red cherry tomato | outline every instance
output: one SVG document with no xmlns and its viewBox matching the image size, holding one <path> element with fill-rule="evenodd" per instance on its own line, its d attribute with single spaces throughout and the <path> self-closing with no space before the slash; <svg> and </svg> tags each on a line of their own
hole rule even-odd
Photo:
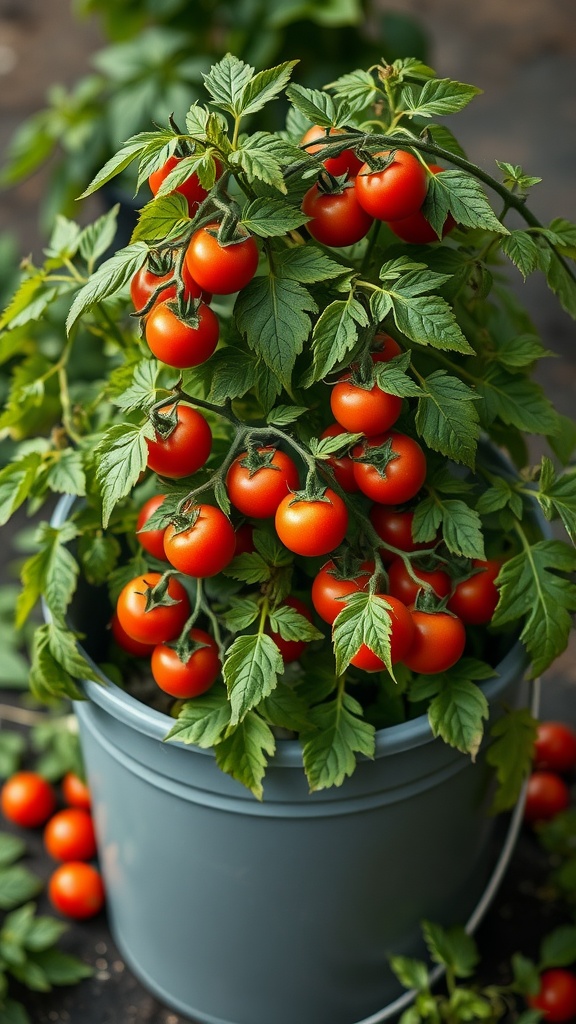
<svg viewBox="0 0 576 1024">
<path fill-rule="evenodd" d="M 154 680 L 163 691 L 176 698 L 183 699 L 193 698 L 207 691 L 213 684 L 218 676 L 221 666 L 218 648 L 214 639 L 206 631 L 194 627 L 190 631 L 191 640 L 203 645 L 194 650 L 186 662 L 181 661 L 176 651 L 165 644 L 160 644 L 154 648 L 151 659 L 151 669 Z"/>
<path fill-rule="evenodd" d="M 427 571 L 420 568 L 417 563 L 412 565 L 414 574 L 422 581 L 421 585 L 417 584 L 411 577 L 402 557 L 398 556 L 393 559 L 388 567 L 389 593 L 398 598 L 408 605 L 413 604 L 420 590 L 427 585 L 432 588 L 437 597 L 442 598 L 447 596 L 451 589 L 451 578 L 446 572 L 439 568 Z"/>
<path fill-rule="evenodd" d="M 207 361 L 216 349 L 219 338 L 219 322 L 217 317 L 209 306 L 201 302 L 196 311 L 198 322 L 196 327 L 184 322 L 175 314 L 166 302 L 160 302 L 155 304 L 146 319 L 145 332 L 146 340 L 151 351 L 157 358 L 169 366 L 184 369 L 197 366 Z"/>
<path fill-rule="evenodd" d="M 174 190 L 185 196 L 188 202 L 189 210 L 192 214 L 201 202 L 207 197 L 208 193 L 200 183 L 198 176 L 194 172 Z M 150 189 L 155 197 L 162 183 L 171 172 L 183 158 L 171 155 L 160 168 L 149 175 L 148 182 Z"/>
<path fill-rule="evenodd" d="M 162 577 L 159 572 L 150 572 L 135 578 L 125 585 L 118 598 L 116 610 L 120 624 L 126 633 L 133 639 L 148 645 L 156 644 L 175 639 L 179 636 L 190 614 L 190 604 L 188 595 L 182 584 L 173 576 L 168 579 L 167 596 L 177 602 L 169 605 L 159 605 L 146 611 L 146 595 L 148 590 L 155 587 Z"/>
<path fill-rule="evenodd" d="M 128 635 L 121 624 L 116 611 L 114 612 L 111 619 L 110 625 L 113 637 L 118 646 L 127 653 L 137 657 L 150 657 L 152 651 L 155 645 L 151 643 L 141 642 Z"/>
<path fill-rule="evenodd" d="M 162 477 L 177 479 L 191 475 L 204 465 L 210 455 L 212 443 L 212 432 L 204 416 L 191 407 L 180 403 L 177 409 L 177 425 L 170 435 L 164 439 L 156 432 L 156 440 L 147 440 L 148 454 L 147 466 Z"/>
<path fill-rule="evenodd" d="M 562 968 L 552 968 L 543 972 L 540 978 L 540 990 L 535 996 L 528 996 L 527 1001 L 529 1006 L 542 1012 L 544 1019 L 552 1024 L 567 1024 L 576 1020 L 576 975 L 572 972 Z"/>
<path fill-rule="evenodd" d="M 64 775 L 61 785 L 63 799 L 68 806 L 73 807 L 77 807 L 89 811 L 91 808 L 91 796 L 88 784 L 79 775 L 71 771 Z"/>
<path fill-rule="evenodd" d="M 404 663 L 414 672 L 422 674 L 436 674 L 446 671 L 459 661 L 463 653 L 466 641 L 466 634 L 464 626 L 460 619 L 453 615 L 443 611 L 431 612 L 411 610 L 415 630 L 413 642 L 410 649 L 403 659 Z"/>
<path fill-rule="evenodd" d="M 413 244 L 426 244 L 440 241 L 438 236 L 420 209 L 411 215 L 399 220 L 389 221 L 388 225 L 392 232 L 404 241 Z M 452 215 L 448 214 L 442 229 L 442 239 L 455 227 L 456 223 Z M 431 164 L 428 169 L 435 175 L 444 169 L 439 165 Z"/>
<path fill-rule="evenodd" d="M 576 731 L 565 722 L 545 721 L 538 724 L 534 750 L 534 765 L 537 770 L 548 770 L 562 774 L 570 772 L 576 767 Z"/>
<path fill-rule="evenodd" d="M 156 291 L 163 282 L 173 281 L 158 293 L 154 304 L 175 298 L 177 294 L 177 286 L 173 278 L 173 270 L 163 275 L 155 275 L 145 264 L 132 278 L 130 286 L 131 298 L 136 311 L 143 309 L 148 303 Z M 205 302 L 210 302 L 211 294 L 203 291 L 193 279 L 184 264 L 182 268 L 183 294 L 184 300 L 200 298 Z"/>
<path fill-rule="evenodd" d="M 96 854 L 96 842 L 93 823 L 90 812 L 84 809 L 76 807 L 71 807 L 60 811 L 53 815 L 45 826 L 43 837 L 44 845 L 47 852 L 53 859 L 61 861 L 84 861 L 92 859 Z"/>
<path fill-rule="evenodd" d="M 528 780 L 524 813 L 525 820 L 530 823 L 538 821 L 551 819 L 569 806 L 570 802 L 570 791 L 565 781 L 556 773 L 549 771 L 534 771 Z"/>
<path fill-rule="evenodd" d="M 421 162 L 409 152 L 398 149 L 394 153 L 393 159 L 384 170 L 372 172 L 367 163 L 362 166 L 355 180 L 355 187 L 359 204 L 372 216 L 383 221 L 395 221 L 409 216 L 419 210 L 426 196 L 427 188 L 427 174 Z M 383 151 L 376 156 L 388 157 L 392 151 Z"/>
<path fill-rule="evenodd" d="M 306 500 L 287 495 L 278 506 L 275 516 L 276 531 L 282 543 L 290 550 L 298 554 L 311 557 L 326 554 L 335 549 L 344 539 L 348 525 L 348 514 L 344 502 L 332 489 L 327 488 L 322 500 Z"/>
<path fill-rule="evenodd" d="M 245 515 L 254 518 L 268 518 L 274 515 L 280 502 L 285 496 L 298 489 L 300 483 L 298 470 L 291 457 L 282 451 L 269 448 L 258 448 L 258 454 L 269 457 L 268 464 L 252 472 L 246 464 L 248 453 L 244 452 L 236 457 L 229 468 L 226 479 L 226 486 L 230 500 L 235 507 Z"/>
<path fill-rule="evenodd" d="M 404 661 L 413 644 L 414 634 L 414 623 L 410 612 L 400 600 L 388 594 L 379 594 L 388 604 L 391 621 L 390 644 L 390 658 L 392 664 Z M 385 664 L 366 644 L 362 644 L 359 650 L 351 660 L 351 664 L 365 671 L 372 672 L 381 671 L 386 668 Z"/>
<path fill-rule="evenodd" d="M 345 149 L 337 156 L 328 157 L 321 162 L 329 173 L 336 177 L 347 174 L 352 178 L 362 166 L 362 162 L 351 149 Z M 325 129 L 318 125 L 313 125 L 302 137 L 300 145 L 311 155 L 322 152 L 325 145 L 333 137 L 343 133 L 341 129 L 331 128 L 327 136 Z M 308 144 L 318 140 L 317 146 Z"/>
<path fill-rule="evenodd" d="M 389 505 L 402 504 L 411 500 L 417 493 L 424 483 L 426 475 L 426 458 L 422 449 L 416 441 L 407 435 L 394 431 L 368 438 L 353 450 L 353 456 L 360 459 L 372 447 L 378 447 L 390 441 L 392 457 L 382 472 L 375 466 L 363 461 L 354 462 L 354 474 L 361 491 L 374 501 Z"/>
<path fill-rule="evenodd" d="M 491 620 L 499 600 L 499 592 L 494 582 L 502 566 L 501 561 L 474 559 L 472 563 L 473 568 L 481 570 L 468 579 L 463 581 L 457 585 L 448 603 L 448 608 L 460 617 L 465 624 L 476 625 L 486 624 Z"/>
<path fill-rule="evenodd" d="M 354 475 L 354 468 L 352 460 L 349 455 L 345 455 L 332 456 L 326 460 L 327 464 L 331 467 L 337 482 L 342 489 L 348 493 L 354 493 L 360 491 Z M 334 423 L 327 427 L 320 436 L 323 439 L 327 437 L 337 436 L 346 432 L 340 424 Z"/>
<path fill-rule="evenodd" d="M 375 503 L 370 508 L 369 517 L 375 530 L 381 539 L 387 544 L 402 551 L 409 552 L 428 549 L 435 547 L 436 540 L 424 543 L 415 543 L 412 535 L 414 512 L 410 510 L 400 510 L 394 507 Z M 383 560 L 389 563 L 394 557 L 394 553 L 384 547 L 380 549 Z"/>
<path fill-rule="evenodd" d="M 59 866 L 53 873 L 49 880 L 48 889 L 48 896 L 55 910 L 67 917 L 74 919 L 86 919 L 94 916 L 103 908 L 105 895 L 103 883 L 100 874 L 96 868 L 82 861 L 70 861 Z"/>
<path fill-rule="evenodd" d="M 374 563 L 367 561 L 362 563 L 361 571 L 352 579 L 342 579 L 338 578 L 335 562 L 331 560 L 324 564 L 313 580 L 311 592 L 312 602 L 317 612 L 323 620 L 330 624 L 332 624 L 345 605 L 343 598 L 357 592 L 365 590 L 374 571 Z"/>
<path fill-rule="evenodd" d="M 233 525 L 228 518 L 218 507 L 207 504 L 197 505 L 198 513 L 193 525 L 182 531 L 177 531 L 173 525 L 167 526 L 164 542 L 165 552 L 169 562 L 178 570 L 196 578 L 210 577 L 218 574 L 228 565 L 234 556 L 236 545 L 236 536 Z"/>
<path fill-rule="evenodd" d="M 353 183 L 344 186 L 341 191 L 327 193 L 320 190 L 316 183 L 306 193 L 302 202 L 302 211 L 313 220 L 306 222 L 306 228 L 313 238 L 325 245 L 338 248 L 354 244 L 366 236 L 374 220 L 359 204 Z"/>
<path fill-rule="evenodd" d="M 151 516 L 162 504 L 166 496 L 165 494 L 159 494 L 154 496 L 147 500 L 141 508 L 138 517 L 136 525 L 136 536 L 139 542 L 144 549 L 155 558 L 159 560 L 166 560 L 163 543 L 165 529 L 161 529 L 145 530 L 144 527 Z"/>
<path fill-rule="evenodd" d="M 54 811 L 56 807 L 56 795 L 50 783 L 36 772 L 23 770 L 15 773 L 3 784 L 0 796 L 0 806 L 6 819 L 24 828 L 35 828 L 44 824 Z"/>
<path fill-rule="evenodd" d="M 218 226 L 215 222 L 196 231 L 192 236 L 185 257 L 186 265 L 193 279 L 203 288 L 214 294 L 231 294 L 244 288 L 253 278 L 257 269 L 259 257 L 258 248 L 253 236 L 249 235 L 240 241 L 224 246 L 220 245 L 215 235 L 210 231 L 216 231 Z"/>
<path fill-rule="evenodd" d="M 332 413 L 337 421 L 346 430 L 351 433 L 362 433 L 369 437 L 384 433 L 392 427 L 398 418 L 402 409 L 402 399 L 383 390 L 375 383 L 369 388 L 363 388 L 352 381 L 349 374 L 343 374 L 332 388 L 330 401 Z"/>
<path fill-rule="evenodd" d="M 374 348 L 371 352 L 371 356 L 374 362 L 389 361 L 398 355 L 402 355 L 402 350 L 400 346 L 393 338 L 386 334 L 380 332 L 375 335 L 374 342 Z"/>
<path fill-rule="evenodd" d="M 270 636 L 274 641 L 279 649 L 285 664 L 298 660 L 308 646 L 308 642 L 304 640 L 286 640 L 278 633 L 270 631 Z M 312 615 L 310 610 L 306 604 L 298 598 L 294 596 L 288 596 L 283 603 L 293 608 L 309 621 L 312 622 Z"/>
</svg>

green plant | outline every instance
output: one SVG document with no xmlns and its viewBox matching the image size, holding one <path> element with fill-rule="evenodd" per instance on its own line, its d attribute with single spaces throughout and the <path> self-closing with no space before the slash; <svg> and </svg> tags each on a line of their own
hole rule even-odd
<svg viewBox="0 0 576 1024">
<path fill-rule="evenodd" d="M 180 157 L 142 210 L 129 245 L 101 263 L 115 232 L 115 210 L 85 228 L 58 217 L 43 266 L 26 265 L 22 283 L 0 321 L 4 358 L 12 367 L 12 385 L 0 425 L 21 443 L 15 457 L 0 473 L 1 515 L 4 522 L 26 501 L 37 510 L 57 492 L 80 498 L 62 525 L 40 525 L 36 552 L 24 563 L 16 622 L 23 624 L 42 595 L 50 617 L 34 634 L 31 681 L 35 696 L 81 696 L 77 678 L 101 679 L 103 670 L 86 659 L 68 616 L 78 581 L 106 589 L 121 629 L 137 645 L 170 642 L 183 666 L 204 648 L 192 628 L 204 629 L 218 645 L 223 675 L 208 691 L 169 708 L 176 717 L 167 739 L 214 748 L 217 763 L 261 797 L 266 766 L 284 735 L 299 737 L 310 790 L 342 784 L 360 756 L 372 756 L 376 729 L 427 712 L 433 733 L 474 759 L 481 745 L 488 708 L 481 685 L 519 634 L 534 674 L 542 672 L 566 646 L 576 605 L 575 554 L 569 542 L 544 536 L 535 509 L 575 537 L 576 477 L 569 464 L 576 437 L 573 423 L 559 415 L 532 376 L 538 360 L 549 355 L 506 280 L 510 261 L 524 276 L 541 270 L 567 312 L 576 315 L 576 227 L 561 218 L 543 227 L 528 208 L 525 194 L 539 179 L 501 162 L 502 182 L 469 162 L 451 131 L 435 119 L 466 107 L 478 89 L 438 77 L 416 58 L 347 73 L 321 91 L 289 83 L 295 60 L 261 72 L 228 54 L 204 76 L 209 102 L 189 107 L 184 134 L 174 123 L 131 137 L 83 192 L 89 195 L 135 164 L 140 187 L 175 153 Z M 315 241 L 302 201 L 313 184 L 328 195 L 354 191 L 361 206 L 367 186 L 328 172 L 324 161 L 352 149 L 366 172 L 394 200 L 407 154 L 426 188 L 402 194 L 402 216 L 421 215 L 435 233 L 437 244 L 403 243 L 383 219 L 375 219 L 365 238 L 349 248 L 330 248 Z M 167 285 L 167 264 L 177 291 L 164 308 L 194 331 L 204 301 L 187 297 L 184 266 L 211 292 L 220 327 L 219 346 L 203 363 L 159 363 L 146 341 L 148 314 Z M 240 455 L 257 480 L 259 449 L 284 451 L 297 466 L 300 484 L 283 495 L 272 518 L 246 518 L 236 505 L 228 474 Z M 536 723 L 521 709 L 497 720 L 488 756 L 501 782 L 494 808 L 510 807 L 529 768 Z M 464 627 L 423 575 L 439 569 L 449 575 L 451 591 L 495 561 L 502 563 L 495 581 L 500 598 L 489 623 Z M 344 409 L 330 399 L 343 380 L 369 399 L 381 391 L 387 417 L 376 435 L 350 430 Z M 309 596 L 327 559 L 347 586 L 330 637 L 312 618 Z M 387 564 L 397 557 L 419 589 L 413 614 L 389 590 Z M 140 509 L 161 491 L 161 503 L 145 521 L 147 531 L 164 531 L 164 560 L 156 560 L 135 536 Z M 410 516 L 410 543 L 390 541 L 377 525 L 379 510 L 400 504 Z M 285 129 L 272 133 L 257 126 L 264 108 L 285 92 L 291 103 Z M 144 266 L 157 271 L 158 287 L 138 311 L 129 302 L 130 285 Z M 150 670 L 115 650 L 114 679 L 123 665 L 134 693 L 148 693 Z M 431 624 L 458 634 L 447 659 L 432 662 L 427 637 Z M 207 195 L 193 208 L 177 188 L 194 177 Z M 545 437 L 550 451 L 531 467 L 527 436 Z M 324 144 L 300 142 L 312 123 L 325 128 Z M 498 217 L 488 201 L 485 187 L 504 205 Z M 209 260 L 199 258 L 199 236 L 210 244 Z M 347 460 L 348 476 L 337 478 L 335 460 Z M 508 213 L 520 216 L 525 226 L 507 228 Z M 294 662 L 282 644 L 299 644 Z M 241 274 L 232 283 L 225 267 Z"/>
</svg>

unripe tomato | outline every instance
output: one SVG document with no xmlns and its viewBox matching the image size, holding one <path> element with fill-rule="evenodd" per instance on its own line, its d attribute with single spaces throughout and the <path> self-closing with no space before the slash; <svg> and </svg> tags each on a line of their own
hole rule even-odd
<svg viewBox="0 0 576 1024">
<path fill-rule="evenodd" d="M 162 504 L 166 496 L 165 494 L 159 494 L 148 499 L 141 508 L 137 519 L 136 528 L 136 537 L 142 547 L 155 558 L 162 561 L 166 560 L 163 544 L 165 528 L 159 529 L 145 530 L 144 528 L 148 520 L 151 516 Z"/>
<path fill-rule="evenodd" d="M 212 432 L 204 416 L 191 407 L 180 403 L 177 409 L 177 425 L 167 438 L 162 438 L 157 432 L 155 441 L 147 439 L 148 455 L 147 466 L 161 476 L 176 479 L 191 475 L 204 465 L 210 455 L 212 443 Z"/>
<path fill-rule="evenodd" d="M 534 750 L 534 765 L 536 770 L 548 770 L 562 774 L 572 771 L 576 766 L 576 730 L 564 722 L 545 721 L 538 724 Z"/>
<path fill-rule="evenodd" d="M 347 174 L 352 178 L 362 166 L 362 162 L 351 149 L 345 149 L 339 155 L 325 158 L 322 162 L 328 172 L 336 177 Z M 330 128 L 328 135 L 323 127 L 314 124 L 302 137 L 300 145 L 311 155 L 322 152 L 325 145 L 330 139 L 343 133 L 343 129 Z M 318 140 L 317 146 L 308 144 Z"/>
<path fill-rule="evenodd" d="M 399 149 L 395 151 L 384 151 L 375 155 L 385 157 L 394 152 L 393 159 L 384 170 L 372 171 L 366 162 L 359 171 L 355 181 L 355 185 L 358 201 L 365 211 L 379 220 L 394 221 L 407 217 L 419 210 L 426 196 L 428 179 L 424 167 L 418 159 L 408 152 Z"/>
<path fill-rule="evenodd" d="M 195 232 L 190 240 L 185 257 L 186 265 L 193 279 L 204 289 L 214 294 L 231 294 L 242 289 L 252 280 L 258 267 L 259 253 L 254 237 L 249 235 L 237 242 L 224 246 L 220 244 L 216 236 L 210 231 L 217 231 L 218 223 L 211 223 Z"/>
<path fill-rule="evenodd" d="M 50 783 L 36 772 L 23 770 L 15 773 L 3 784 L 0 796 L 0 806 L 6 819 L 24 828 L 34 828 L 44 824 L 53 813 L 56 807 L 56 795 Z"/>
<path fill-rule="evenodd" d="M 70 807 L 58 812 L 51 817 L 44 829 L 43 840 L 46 851 L 53 859 L 61 861 L 84 861 L 92 859 L 96 854 L 96 841 L 92 817 L 88 810 L 76 807 Z"/>
<path fill-rule="evenodd" d="M 151 669 L 154 680 L 163 691 L 176 698 L 185 699 L 196 697 L 207 691 L 213 684 L 218 676 L 221 666 L 218 648 L 214 639 L 206 631 L 193 627 L 190 631 L 190 637 L 198 643 L 203 645 L 194 650 L 186 662 L 182 661 L 175 650 L 166 644 L 160 644 L 154 648 L 151 659 Z"/>
<path fill-rule="evenodd" d="M 55 910 L 67 917 L 80 920 L 92 917 L 102 909 L 105 897 L 104 886 L 100 874 L 96 868 L 82 861 L 70 861 L 59 866 L 50 877 L 48 887 L 48 896 Z"/>
</svg>

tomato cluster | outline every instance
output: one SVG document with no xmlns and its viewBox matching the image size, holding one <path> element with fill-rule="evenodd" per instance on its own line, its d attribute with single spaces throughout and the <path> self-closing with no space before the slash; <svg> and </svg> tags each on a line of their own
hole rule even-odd
<svg viewBox="0 0 576 1024">
<path fill-rule="evenodd" d="M 103 908 L 105 895 L 103 882 L 99 870 L 90 862 L 97 856 L 96 840 L 91 811 L 90 791 L 85 781 L 73 772 L 68 772 L 61 781 L 61 793 L 65 806 L 58 810 L 58 795 L 55 787 L 36 771 L 24 770 L 15 773 L 4 783 L 0 795 L 0 806 L 6 819 L 23 828 L 38 828 L 44 825 L 43 842 L 47 855 L 61 864 L 51 873 L 48 883 L 48 896 L 54 908 L 66 917 L 81 919 L 92 917 Z"/>
<path fill-rule="evenodd" d="M 568 807 L 570 802 L 570 789 L 564 776 L 572 774 L 576 766 L 576 730 L 566 723 L 553 721 L 545 721 L 538 724 L 534 750 L 533 770 L 528 780 L 524 813 L 525 820 L 531 823 L 549 820 Z"/>
</svg>

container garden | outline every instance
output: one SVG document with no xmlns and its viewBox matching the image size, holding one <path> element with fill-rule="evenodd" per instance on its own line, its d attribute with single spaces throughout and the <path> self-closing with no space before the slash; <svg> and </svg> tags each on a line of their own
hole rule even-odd
<svg viewBox="0 0 576 1024">
<path fill-rule="evenodd" d="M 115 232 L 113 211 L 85 229 L 59 218 L 43 268 L 26 267 L 22 285 L 4 315 L 3 345 L 16 366 L 4 420 L 21 445 L 0 477 L 8 511 L 67 493 L 23 568 L 18 622 L 43 598 L 47 619 L 35 633 L 31 678 L 34 695 L 75 700 L 91 787 L 112 928 L 127 961 L 167 1003 L 207 1024 L 354 1024 L 386 1019 L 397 990 L 385 963 L 391 953 L 418 953 L 419 921 L 476 919 L 498 855 L 494 812 L 513 809 L 531 764 L 535 722 L 522 676 L 537 677 L 566 646 L 576 605 L 574 549 L 542 526 L 557 518 L 573 540 L 576 488 L 570 461 L 576 433 L 545 396 L 532 374 L 545 350 L 507 280 L 506 260 L 525 274 L 541 270 L 567 310 L 575 312 L 574 226 L 561 219 L 544 228 L 529 211 L 525 194 L 537 180 L 502 162 L 503 182 L 469 163 L 451 132 L 432 119 L 465 107 L 478 90 L 441 78 L 416 59 L 349 73 L 322 92 L 289 83 L 294 61 L 259 73 L 229 54 L 206 76 L 208 103 L 189 108 L 185 135 L 174 124 L 132 137 L 85 190 L 90 195 L 135 161 L 150 193 L 129 245 L 101 263 Z M 260 110 L 284 91 L 292 103 L 285 132 L 259 130 Z M 540 434 L 551 450 L 532 468 L 527 440 Z M 498 218 L 484 189 L 504 203 Z"/>
</svg>

